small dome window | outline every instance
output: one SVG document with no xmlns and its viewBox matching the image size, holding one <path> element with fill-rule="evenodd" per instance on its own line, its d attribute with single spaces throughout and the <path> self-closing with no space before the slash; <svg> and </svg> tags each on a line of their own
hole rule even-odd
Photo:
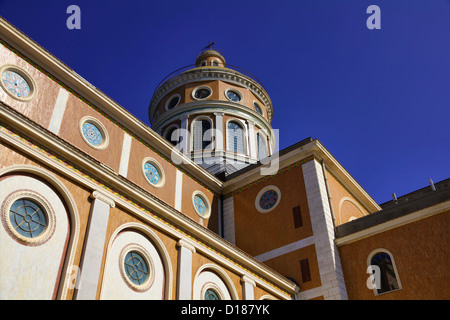
<svg viewBox="0 0 450 320">
<path fill-rule="evenodd" d="M 238 91 L 234 90 L 227 90 L 225 93 L 226 97 L 231 101 L 236 102 L 240 102 L 242 100 L 242 96 L 241 95 Z"/>
<path fill-rule="evenodd" d="M 168 110 L 172 109 L 178 105 L 181 99 L 180 95 L 178 94 L 177 94 L 168 99 L 168 100 L 166 104 L 166 110 Z"/>
<path fill-rule="evenodd" d="M 212 91 L 209 87 L 203 86 L 202 86 L 195 89 L 192 94 L 194 98 L 198 100 L 202 100 L 207 98 L 212 95 Z"/>
</svg>

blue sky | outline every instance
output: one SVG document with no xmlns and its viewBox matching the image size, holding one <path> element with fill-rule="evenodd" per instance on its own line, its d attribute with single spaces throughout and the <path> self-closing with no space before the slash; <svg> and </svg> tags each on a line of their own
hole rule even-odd
<svg viewBox="0 0 450 320">
<path fill-rule="evenodd" d="M 0 14 L 78 73 L 148 125 L 147 108 L 156 85 L 167 75 L 178 68 L 194 63 L 197 52 L 213 40 L 217 49 L 224 53 L 228 63 L 244 68 L 262 81 L 270 96 L 274 107 L 273 128 L 280 130 L 280 150 L 310 136 L 320 140 L 324 145 L 374 199 L 379 203 L 391 200 L 394 192 L 399 196 L 426 186 L 430 176 L 435 183 L 450 177 L 450 0 L 307 0 L 278 0 L 178 1 L 52 0 L 32 1 L 0 0 Z M 81 30 L 70 30 L 66 27 L 67 7 L 73 3 L 81 8 Z M 366 27 L 367 7 L 374 4 L 381 8 L 381 30 L 370 30 Z"/>
</svg>

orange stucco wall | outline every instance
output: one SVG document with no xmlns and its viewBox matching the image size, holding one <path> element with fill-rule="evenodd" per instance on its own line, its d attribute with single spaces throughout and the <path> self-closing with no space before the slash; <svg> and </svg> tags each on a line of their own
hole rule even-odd
<svg viewBox="0 0 450 320">
<path fill-rule="evenodd" d="M 450 252 L 449 248 L 450 238 L 449 230 L 450 226 L 450 211 L 442 213 L 377 234 L 340 247 L 339 251 L 349 299 L 389 300 L 406 299 L 450 299 L 450 279 L 448 275 L 448 267 L 450 263 Z M 369 276 L 366 272 L 368 256 L 374 249 L 385 249 L 392 253 L 397 269 L 402 289 L 377 295 L 372 290 L 367 288 L 366 283 Z"/>
<path fill-rule="evenodd" d="M 288 171 L 284 172 L 272 177 L 233 196 L 236 241 L 236 245 L 245 251 L 255 256 L 269 251 L 310 236 L 312 235 L 312 231 L 302 170 L 301 166 L 297 166 Z M 262 213 L 257 210 L 255 206 L 255 200 L 257 195 L 260 190 L 269 185 L 273 185 L 278 187 L 281 192 L 281 199 L 277 207 L 270 212 L 266 213 Z M 303 226 L 295 229 L 292 209 L 297 206 L 300 206 L 302 215 Z"/>
</svg>

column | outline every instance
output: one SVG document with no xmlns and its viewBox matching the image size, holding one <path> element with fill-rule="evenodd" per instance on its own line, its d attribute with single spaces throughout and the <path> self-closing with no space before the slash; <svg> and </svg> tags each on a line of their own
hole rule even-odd
<svg viewBox="0 0 450 320">
<path fill-rule="evenodd" d="M 214 113 L 215 117 L 215 121 L 216 125 L 215 130 L 215 148 L 216 154 L 220 153 L 224 151 L 224 144 L 223 133 L 224 135 L 223 126 L 223 113 L 219 112 L 215 112 L 217 113 Z"/>
<path fill-rule="evenodd" d="M 188 149 L 189 143 L 188 141 L 190 136 L 188 129 L 188 115 L 185 116 L 185 117 L 181 119 L 181 132 L 180 136 L 182 140 L 181 143 L 181 152 L 187 155 L 189 153 Z"/>
<path fill-rule="evenodd" d="M 250 158 L 256 159 L 257 158 L 256 143 L 256 137 L 254 127 L 254 123 L 250 121 L 247 121 L 248 133 L 248 142 L 249 150 L 248 154 Z"/>
<path fill-rule="evenodd" d="M 179 240 L 177 244 L 179 248 L 178 259 L 178 268 L 177 291 L 177 300 L 192 300 L 192 254 L 195 253 L 195 247 L 184 240 Z"/>
<path fill-rule="evenodd" d="M 243 290 L 243 300 L 254 300 L 254 288 L 256 285 L 256 283 L 252 280 L 246 276 L 243 276 L 241 279 L 242 286 Z"/>
<path fill-rule="evenodd" d="M 98 286 L 102 259 L 104 248 L 110 208 L 115 206 L 114 201 L 98 191 L 94 191 L 91 196 L 93 200 L 92 201 L 89 223 L 87 227 L 84 250 L 81 262 L 81 269 L 80 284 L 76 293 L 76 300 L 95 300 Z"/>
</svg>

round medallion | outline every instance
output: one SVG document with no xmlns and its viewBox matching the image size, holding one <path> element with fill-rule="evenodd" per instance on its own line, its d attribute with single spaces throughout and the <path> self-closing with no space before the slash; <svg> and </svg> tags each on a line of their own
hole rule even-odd
<svg viewBox="0 0 450 320">
<path fill-rule="evenodd" d="M 152 164 L 148 162 L 147 161 L 144 165 L 144 173 L 147 179 L 152 185 L 156 185 L 159 183 L 160 179 L 160 174 L 157 168 Z"/>
<path fill-rule="evenodd" d="M 94 146 L 98 146 L 102 143 L 103 139 L 102 135 L 99 129 L 93 124 L 89 122 L 85 122 L 82 127 L 84 136 L 89 143 Z"/>
<path fill-rule="evenodd" d="M 280 202 L 281 198 L 281 192 L 279 188 L 273 185 L 269 185 L 260 190 L 255 199 L 255 206 L 258 211 L 262 213 L 267 213 L 271 211 L 277 207 Z"/>
<path fill-rule="evenodd" d="M 31 100 L 35 97 L 37 92 L 35 83 L 32 77 L 23 69 L 15 65 L 11 65 L 7 64 L 0 67 L 0 85 L 5 92 L 11 97 L 15 99 L 23 102 L 27 102 Z"/>
<path fill-rule="evenodd" d="M 195 191 L 193 194 L 192 199 L 192 203 L 196 213 L 202 218 L 204 219 L 208 219 L 211 213 L 211 207 L 209 202 L 206 197 L 203 193 L 199 191 Z"/>
<path fill-rule="evenodd" d="M 199 214 L 202 216 L 204 216 L 206 213 L 206 209 L 207 209 L 204 201 L 200 196 L 196 195 L 194 198 L 194 205 L 197 212 Z"/>
<path fill-rule="evenodd" d="M 104 150 L 108 145 L 109 141 L 109 137 L 106 129 L 104 125 L 100 121 L 95 118 L 90 116 L 86 116 L 81 119 L 79 127 L 80 133 L 84 141 L 93 148 L 99 150 Z"/>
<path fill-rule="evenodd" d="M 27 98 L 30 94 L 31 91 L 30 86 L 28 83 L 22 76 L 15 72 L 7 70 L 3 72 L 2 77 L 2 81 L 4 85 L 9 92 L 15 96 L 19 98 Z"/>
<path fill-rule="evenodd" d="M 270 209 L 276 204 L 278 199 L 278 195 L 276 191 L 274 190 L 268 190 L 261 196 L 260 201 L 260 207 L 266 210 Z"/>
</svg>

